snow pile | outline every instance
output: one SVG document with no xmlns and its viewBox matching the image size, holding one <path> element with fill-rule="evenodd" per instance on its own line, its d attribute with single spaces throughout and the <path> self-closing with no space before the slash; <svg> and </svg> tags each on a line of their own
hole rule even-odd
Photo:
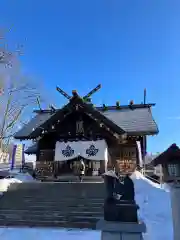
<svg viewBox="0 0 180 240">
<path fill-rule="evenodd" d="M 17 173 L 17 171 L 11 171 L 10 174 L 10 176 L 13 176 L 13 178 L 8 178 L 0 179 L 0 191 L 1 193 L 7 191 L 7 190 L 10 185 L 10 184 L 14 183 L 18 183 L 27 182 L 35 181 L 32 177 L 32 176 L 27 173 Z"/>
<path fill-rule="evenodd" d="M 11 182 L 28 182 L 37 181 L 28 173 L 21 173 L 17 172 L 19 173 L 11 172 L 14 177 L 15 178 L 9 179 L 13 181 Z"/>
<path fill-rule="evenodd" d="M 132 176 L 133 181 L 135 185 L 136 202 L 140 206 L 139 215 L 139 219 L 146 223 L 147 228 L 147 232 L 145 235 L 145 240 L 157 240 L 161 239 L 166 240 L 172 240 L 173 238 L 172 219 L 170 201 L 170 194 L 168 188 L 161 188 L 160 184 L 154 183 L 150 180 L 146 178 L 140 173 L 136 171 Z"/>
<path fill-rule="evenodd" d="M 9 179 L 0 179 L 0 190 L 1 196 L 3 192 L 6 192 L 10 184 Z"/>
</svg>

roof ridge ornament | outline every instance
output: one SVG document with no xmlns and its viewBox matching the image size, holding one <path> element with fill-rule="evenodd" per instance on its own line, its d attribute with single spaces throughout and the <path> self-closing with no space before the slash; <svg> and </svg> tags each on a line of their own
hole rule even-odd
<svg viewBox="0 0 180 240">
<path fill-rule="evenodd" d="M 71 99 L 71 95 L 70 97 L 67 93 L 57 86 L 56 89 L 56 90 L 66 98 L 69 100 Z"/>
<path fill-rule="evenodd" d="M 87 94 L 83 97 L 84 102 L 85 101 L 88 101 L 89 98 L 101 88 L 101 84 L 99 84 Z"/>
<path fill-rule="evenodd" d="M 69 95 L 67 93 L 57 86 L 56 89 L 56 90 L 66 98 L 69 100 L 73 98 L 74 97 L 75 97 L 79 96 L 76 90 L 73 90 L 72 93 L 72 97 Z M 101 88 L 101 84 L 99 84 L 88 93 L 83 97 L 82 98 L 83 100 L 88 102 L 89 99 L 91 95 L 92 95 L 96 92 Z"/>
</svg>

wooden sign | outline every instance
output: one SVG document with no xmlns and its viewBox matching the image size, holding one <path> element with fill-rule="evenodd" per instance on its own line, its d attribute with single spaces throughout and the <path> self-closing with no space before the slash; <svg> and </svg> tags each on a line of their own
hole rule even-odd
<svg viewBox="0 0 180 240">
<path fill-rule="evenodd" d="M 117 160 L 117 163 L 120 173 L 125 174 L 134 172 L 136 168 L 137 164 L 137 160 L 136 147 L 123 147 L 121 150 L 120 155 L 120 159 Z"/>
<path fill-rule="evenodd" d="M 123 147 L 120 152 L 120 158 L 123 159 L 130 160 L 131 158 L 131 160 L 135 159 L 136 161 L 136 147 Z"/>
<path fill-rule="evenodd" d="M 81 121 L 77 121 L 76 124 L 76 134 L 80 134 L 84 133 L 83 121 L 79 120 Z"/>
<path fill-rule="evenodd" d="M 125 160 L 121 161 L 123 160 L 118 160 L 117 162 L 119 169 L 120 173 L 125 174 L 134 172 L 136 168 L 136 162 L 131 160 Z"/>
</svg>

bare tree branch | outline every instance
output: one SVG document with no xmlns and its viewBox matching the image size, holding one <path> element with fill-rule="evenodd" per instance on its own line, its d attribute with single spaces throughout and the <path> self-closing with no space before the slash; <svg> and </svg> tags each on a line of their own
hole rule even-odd
<svg viewBox="0 0 180 240">
<path fill-rule="evenodd" d="M 10 142 L 18 128 L 20 123 L 24 122 L 27 116 L 28 112 L 31 112 L 32 106 L 37 105 L 36 100 L 40 95 L 37 89 L 36 84 L 34 84 L 32 79 L 24 75 L 21 70 L 18 56 L 9 51 L 5 49 L 0 47 L 0 148 L 2 152 L 7 148 Z M 0 161 L 3 157 L 0 156 Z"/>
</svg>

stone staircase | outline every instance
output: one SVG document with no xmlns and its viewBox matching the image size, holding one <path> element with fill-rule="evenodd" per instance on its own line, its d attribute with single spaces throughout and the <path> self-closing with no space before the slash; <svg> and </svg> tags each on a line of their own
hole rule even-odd
<svg viewBox="0 0 180 240">
<path fill-rule="evenodd" d="M 104 187 L 103 183 L 78 182 L 72 183 L 35 182 L 31 183 L 16 183 L 12 184 L 6 193 L 2 197 L 0 200 L 0 226 L 17 226 L 40 227 L 55 227 L 78 228 L 88 228 L 95 229 L 96 222 L 103 217 Z"/>
</svg>

